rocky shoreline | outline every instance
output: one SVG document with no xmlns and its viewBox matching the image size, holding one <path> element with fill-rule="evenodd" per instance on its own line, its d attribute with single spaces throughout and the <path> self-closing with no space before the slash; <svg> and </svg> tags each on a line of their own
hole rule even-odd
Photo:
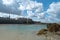
<svg viewBox="0 0 60 40">
<path fill-rule="evenodd" d="M 60 25 L 55 23 L 53 24 L 49 24 L 47 25 L 47 29 L 43 29 L 38 31 L 37 35 L 40 36 L 44 35 L 45 36 L 47 40 L 60 40 Z"/>
</svg>

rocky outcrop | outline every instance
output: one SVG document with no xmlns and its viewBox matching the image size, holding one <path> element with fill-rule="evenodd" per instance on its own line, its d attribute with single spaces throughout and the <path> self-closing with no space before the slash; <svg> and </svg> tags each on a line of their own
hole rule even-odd
<svg viewBox="0 0 60 40">
<path fill-rule="evenodd" d="M 60 25 L 55 23 L 53 24 L 48 24 L 47 27 L 48 31 L 51 32 L 55 32 L 60 31 Z"/>
<path fill-rule="evenodd" d="M 39 30 L 37 34 L 38 35 L 47 34 L 45 33 L 49 30 L 45 29 L 41 29 L 43 30 Z"/>
<path fill-rule="evenodd" d="M 48 33 L 48 32 L 51 33 L 56 33 L 57 35 L 57 31 L 58 32 L 60 32 L 60 25 L 55 23 L 51 24 L 49 24 L 47 25 L 47 29 L 43 29 L 39 31 L 38 31 L 37 35 L 41 35 L 44 34 L 44 35 Z M 58 33 L 59 35 L 60 33 Z"/>
</svg>

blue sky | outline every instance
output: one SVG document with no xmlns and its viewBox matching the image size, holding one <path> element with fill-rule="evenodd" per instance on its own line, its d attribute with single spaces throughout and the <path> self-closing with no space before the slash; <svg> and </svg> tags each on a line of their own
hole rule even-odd
<svg viewBox="0 0 60 40">
<path fill-rule="evenodd" d="M 8 14 L 10 13 L 11 18 L 18 18 L 22 17 L 26 18 L 30 18 L 35 21 L 48 22 L 52 22 L 59 23 L 60 21 L 60 0 L 0 0 L 0 17 L 8 17 L 9 15 Z"/>
</svg>

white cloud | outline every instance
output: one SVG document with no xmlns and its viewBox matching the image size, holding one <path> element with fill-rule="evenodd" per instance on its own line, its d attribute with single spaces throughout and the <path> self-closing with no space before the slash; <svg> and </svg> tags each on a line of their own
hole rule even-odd
<svg viewBox="0 0 60 40">
<path fill-rule="evenodd" d="M 44 13 L 39 13 L 37 17 L 39 18 L 37 19 L 44 19 L 45 17 L 45 13 L 43 12 Z"/>
<path fill-rule="evenodd" d="M 44 4 L 33 1 L 29 1 L 29 2 L 26 7 L 27 10 L 31 10 L 35 9 L 35 10 L 39 8 L 41 12 L 42 8 L 43 10 L 43 5 Z"/>
<path fill-rule="evenodd" d="M 22 4 L 22 6 L 23 6 L 25 10 L 32 10 L 36 8 L 38 9 L 38 7 L 41 11 L 43 7 L 43 5 L 44 4 L 33 1 L 29 0 L 30 1 L 26 0 L 25 3 L 23 0 L 22 3 L 19 3 L 20 5 L 18 9 L 22 10 L 20 9 Z"/>
<path fill-rule="evenodd" d="M 32 10 L 31 5 L 27 5 L 26 8 L 26 10 Z"/>
<path fill-rule="evenodd" d="M 49 9 L 48 8 L 47 12 L 52 13 L 54 14 L 55 12 L 55 14 L 59 12 L 60 8 L 60 2 L 56 2 L 58 3 L 54 3 L 50 4 Z"/>
<path fill-rule="evenodd" d="M 34 17 L 35 15 L 35 14 L 31 12 L 33 11 L 28 10 L 30 11 L 27 11 L 28 16 L 26 17 Z"/>
<path fill-rule="evenodd" d="M 23 0 L 19 3 L 21 5 L 17 8 L 22 11 L 23 14 L 24 10 L 27 10 L 27 17 L 32 18 L 36 17 L 37 19 L 38 15 L 39 17 L 43 14 L 39 15 L 40 14 L 43 10 L 43 4 L 41 3 L 36 2 L 36 1 L 27 0 L 23 1 Z M 33 13 L 33 11 L 34 11 L 34 12 Z"/>
<path fill-rule="evenodd" d="M 56 2 L 56 4 L 54 1 L 53 4 L 52 2 L 47 10 L 48 15 L 49 13 L 48 19 L 52 21 L 49 22 L 53 21 L 51 22 L 60 22 L 59 19 L 60 21 L 60 2 Z"/>
<path fill-rule="evenodd" d="M 0 17 L 9 17 L 10 14 L 10 18 L 14 18 L 21 17 L 19 15 L 11 14 L 0 12 Z"/>
<path fill-rule="evenodd" d="M 25 11 L 25 6 L 21 5 L 20 6 L 18 9 L 23 11 L 24 9 Z"/>
<path fill-rule="evenodd" d="M 37 13 L 41 13 L 43 10 L 43 4 L 41 3 L 36 3 L 38 4 L 34 4 L 36 5 L 36 9 L 35 12 Z"/>
<path fill-rule="evenodd" d="M 12 5 L 14 1 L 15 0 L 2 0 L 3 4 L 6 5 Z"/>
<path fill-rule="evenodd" d="M 1 12 L 0 13 L 0 17 L 8 17 L 10 15 L 2 12 Z"/>
</svg>

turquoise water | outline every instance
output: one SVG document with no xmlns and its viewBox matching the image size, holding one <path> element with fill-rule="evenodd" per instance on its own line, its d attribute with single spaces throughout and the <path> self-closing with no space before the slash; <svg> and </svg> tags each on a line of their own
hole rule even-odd
<svg viewBox="0 0 60 40">
<path fill-rule="evenodd" d="M 36 31 L 37 32 L 42 29 L 45 29 L 46 27 L 46 25 L 25 25 L 13 24 L 4 24 L 0 25 L 0 40 L 46 40 L 41 37 L 39 37 L 36 35 Z"/>
<path fill-rule="evenodd" d="M 6 25 L 0 25 L 0 29 L 10 30 L 14 30 L 23 31 L 36 31 L 41 29 L 45 29 L 46 27 L 46 25 L 22 25 L 14 24 L 16 25 L 12 24 L 8 24 Z"/>
</svg>

